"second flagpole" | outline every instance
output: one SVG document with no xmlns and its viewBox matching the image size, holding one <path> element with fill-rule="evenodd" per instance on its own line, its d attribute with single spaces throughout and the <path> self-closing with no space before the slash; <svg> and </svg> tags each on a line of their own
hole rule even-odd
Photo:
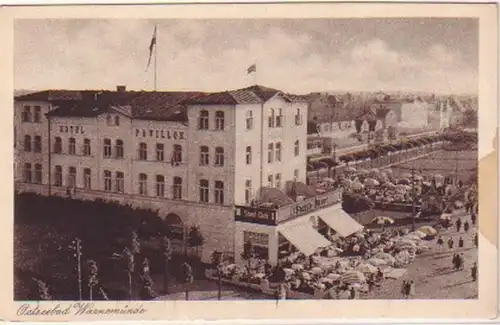
<svg viewBox="0 0 500 325">
<path fill-rule="evenodd" d="M 155 27 L 155 37 L 154 56 L 154 91 L 157 91 L 157 49 L 158 45 L 157 36 L 157 24 Z"/>
</svg>

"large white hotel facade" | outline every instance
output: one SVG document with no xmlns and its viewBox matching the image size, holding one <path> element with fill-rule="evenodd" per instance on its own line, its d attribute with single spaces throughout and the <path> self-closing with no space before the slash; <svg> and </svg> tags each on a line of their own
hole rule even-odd
<svg viewBox="0 0 500 325">
<path fill-rule="evenodd" d="M 285 242 L 307 253 L 323 243 L 324 237 L 315 231 L 315 215 L 342 215 L 339 192 L 328 192 L 318 196 L 312 195 L 300 201 L 283 193 L 290 193 L 290 183 L 296 189 L 296 185 L 305 183 L 307 159 L 307 102 L 300 97 L 260 86 L 216 93 L 180 92 L 133 92 L 119 86 L 116 91 L 83 91 L 49 90 L 15 97 L 15 176 L 16 190 L 91 200 L 98 198 L 158 211 L 180 241 L 185 234 L 185 229 L 193 225 L 199 227 L 205 239 L 202 256 L 206 262 L 214 250 L 229 252 L 239 261 L 244 242 L 250 240 L 262 250 L 271 263 L 277 263 L 280 248 Z M 282 193 L 282 204 L 269 207 L 257 206 L 267 194 L 279 198 Z"/>
</svg>

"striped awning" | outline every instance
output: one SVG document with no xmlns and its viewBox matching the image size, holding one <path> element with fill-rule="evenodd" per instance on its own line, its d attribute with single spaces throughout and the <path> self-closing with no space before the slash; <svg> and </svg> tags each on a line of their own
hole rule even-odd
<svg viewBox="0 0 500 325">
<path fill-rule="evenodd" d="M 282 234 L 286 239 L 302 253 L 307 256 L 314 254 L 318 249 L 330 246 L 331 242 L 329 241 L 319 233 L 308 223 L 298 224 L 292 225 L 287 227 L 286 224 L 280 226 L 278 232 Z"/>
</svg>

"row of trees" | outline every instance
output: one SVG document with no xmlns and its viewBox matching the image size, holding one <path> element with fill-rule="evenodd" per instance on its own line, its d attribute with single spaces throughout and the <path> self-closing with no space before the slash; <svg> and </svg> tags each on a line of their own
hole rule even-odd
<svg viewBox="0 0 500 325">
<path fill-rule="evenodd" d="M 148 258 L 141 258 L 141 243 L 138 234 L 134 231 L 131 235 L 129 243 L 121 253 L 114 254 L 113 258 L 123 262 L 123 267 L 127 276 L 128 298 L 132 300 L 137 297 L 142 300 L 150 300 L 157 297 L 157 293 L 155 289 L 155 284 L 151 275 L 150 264 Z M 81 301 L 84 294 L 89 300 L 100 299 L 109 300 L 104 288 L 100 280 L 98 263 L 93 259 L 88 259 L 84 270 L 81 262 L 83 254 L 82 241 L 77 237 L 69 247 L 74 251 L 75 262 L 77 265 L 77 279 L 79 290 L 79 297 Z M 173 248 L 172 243 L 169 237 L 162 236 L 160 248 L 163 261 L 163 290 L 166 294 L 169 292 L 170 274 L 170 265 L 173 255 Z M 193 272 L 193 268 L 188 262 L 183 262 L 180 268 L 181 273 L 180 279 L 185 288 L 185 296 L 187 301 L 189 294 L 189 289 L 194 279 Z M 187 244 L 191 247 L 196 248 L 199 256 L 199 249 L 204 243 L 204 238 L 197 227 L 192 227 L 188 233 Z M 38 290 L 38 295 L 40 300 L 53 300 L 48 284 L 40 279 L 33 278 Z M 139 288 L 138 292 L 134 292 L 134 283 L 139 283 Z M 84 293 L 83 283 L 85 283 L 88 291 Z"/>
</svg>

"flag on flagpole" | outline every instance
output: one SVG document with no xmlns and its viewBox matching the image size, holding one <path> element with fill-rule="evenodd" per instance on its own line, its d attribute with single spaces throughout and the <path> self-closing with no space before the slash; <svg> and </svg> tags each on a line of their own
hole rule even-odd
<svg viewBox="0 0 500 325">
<path fill-rule="evenodd" d="M 153 54 L 153 50 L 156 45 L 156 37 L 157 27 L 155 26 L 153 34 L 149 47 L 149 54 L 148 61 L 147 65 L 146 70 L 147 71 L 151 62 L 152 54 Z"/>
<path fill-rule="evenodd" d="M 247 74 L 251 74 L 253 71 L 255 74 L 256 70 L 256 64 L 252 64 L 251 66 L 247 68 Z"/>
</svg>

